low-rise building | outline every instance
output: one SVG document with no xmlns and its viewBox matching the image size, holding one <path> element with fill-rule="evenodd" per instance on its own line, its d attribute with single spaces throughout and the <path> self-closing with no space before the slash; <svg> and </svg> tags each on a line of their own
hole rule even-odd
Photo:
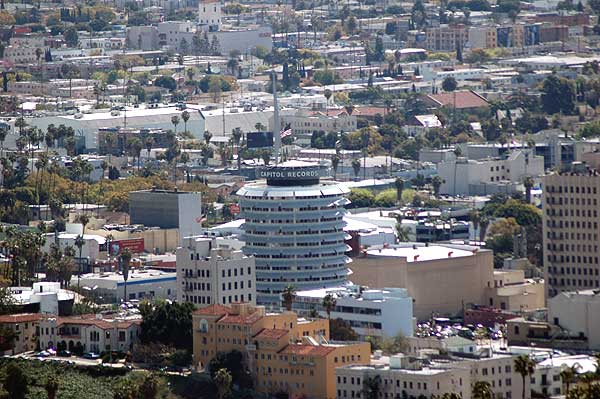
<svg viewBox="0 0 600 399">
<path fill-rule="evenodd" d="M 244 355 L 244 363 L 254 380 L 254 386 L 258 392 L 272 394 L 283 391 L 294 397 L 321 398 L 334 398 L 336 387 L 334 372 L 337 366 L 367 364 L 370 356 L 370 343 L 343 343 L 329 342 L 329 326 L 326 319 L 307 320 L 300 318 L 293 312 L 266 314 L 264 307 L 257 307 L 247 304 L 237 303 L 230 306 L 212 305 L 194 312 L 193 317 L 193 354 L 194 364 L 203 367 L 219 352 L 238 350 Z"/>
<path fill-rule="evenodd" d="M 572 335 L 576 336 L 587 337 L 589 349 L 600 350 L 600 290 L 587 290 L 583 291 L 576 291 L 562 292 L 553 297 L 548 299 L 548 322 L 553 325 L 569 331 Z"/>
<path fill-rule="evenodd" d="M 77 276 L 73 276 L 71 281 L 74 285 L 78 284 L 85 289 L 90 290 L 92 295 L 100 302 L 105 303 L 119 303 L 122 301 L 137 300 L 146 298 L 151 299 L 166 299 L 175 300 L 177 297 L 177 288 L 176 273 L 172 272 L 165 272 L 157 270 L 148 269 L 144 270 L 130 270 L 126 284 L 122 272 L 91 273 L 81 275 L 79 281 Z"/>
<path fill-rule="evenodd" d="M 414 331 L 413 306 L 413 300 L 408 294 L 406 289 L 398 288 L 370 289 L 356 285 L 347 285 L 336 288 L 327 288 L 297 292 L 292 308 L 300 314 L 307 315 L 314 309 L 320 316 L 335 319 L 339 318 L 348 322 L 354 331 L 362 338 L 369 336 L 382 337 L 394 337 L 400 334 L 404 336 L 412 336 Z M 331 295 L 336 300 L 336 305 L 329 315 L 322 305 L 325 295 Z"/>
<path fill-rule="evenodd" d="M 0 328 L 11 330 L 14 335 L 14 339 L 10 342 L 2 342 L 0 348 L 4 355 L 12 355 L 35 350 L 37 346 L 37 338 L 39 326 L 39 321 L 42 315 L 38 313 L 19 313 L 21 314 L 4 315 L 0 316 Z"/>
<path fill-rule="evenodd" d="M 58 350 L 68 350 L 75 353 L 92 352 L 99 353 L 107 351 L 129 351 L 133 349 L 133 345 L 138 342 L 140 331 L 141 317 L 109 318 L 104 318 L 100 315 L 88 315 L 65 317 L 50 316 L 39 320 L 39 340 L 41 348 L 50 348 Z"/>
<path fill-rule="evenodd" d="M 191 302 L 200 307 L 216 304 L 229 304 L 237 302 L 248 302 L 255 305 L 256 297 L 256 279 L 254 258 L 250 256 L 245 256 L 241 250 L 237 250 L 225 244 L 226 240 L 202 236 L 185 237 L 182 246 L 177 249 L 177 276 L 178 300 Z"/>
<path fill-rule="evenodd" d="M 343 108 L 339 109 L 331 109 L 327 111 L 314 111 L 303 109 L 299 109 L 295 112 L 281 115 L 281 127 L 289 125 L 292 131 L 296 144 L 307 146 L 311 145 L 311 138 L 314 133 L 319 132 L 329 133 L 333 132 L 337 133 L 341 131 L 351 132 L 356 130 L 356 116 L 351 115 Z"/>
</svg>

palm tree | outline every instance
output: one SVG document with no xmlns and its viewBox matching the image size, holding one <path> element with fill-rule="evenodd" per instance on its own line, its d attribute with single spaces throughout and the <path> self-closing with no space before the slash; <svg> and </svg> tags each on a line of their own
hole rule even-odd
<svg viewBox="0 0 600 399">
<path fill-rule="evenodd" d="M 146 137 L 144 144 L 145 144 L 145 147 L 148 153 L 148 158 L 150 158 L 150 153 L 152 149 L 154 143 L 154 139 L 151 137 Z"/>
<path fill-rule="evenodd" d="M 482 217 L 479 222 L 480 229 L 479 234 L 479 241 L 482 242 L 485 240 L 487 229 L 490 223 L 490 220 L 486 217 Z"/>
<path fill-rule="evenodd" d="M 576 369 L 577 365 L 573 365 L 572 367 L 567 367 L 560 372 L 560 376 L 562 383 L 565 387 L 564 395 L 568 398 L 569 397 L 570 385 L 575 380 L 576 372 L 577 374 Z"/>
<path fill-rule="evenodd" d="M 190 118 L 190 115 L 188 111 L 186 110 L 184 110 L 181 115 L 181 119 L 183 120 L 184 124 L 184 132 L 187 133 L 187 123 Z"/>
<path fill-rule="evenodd" d="M 396 190 L 397 202 L 400 203 L 401 203 L 402 199 L 402 191 L 403 193 L 405 183 L 403 179 L 398 177 L 399 178 L 396 178 L 394 183 Z"/>
<path fill-rule="evenodd" d="M 329 89 L 325 89 L 324 91 L 324 95 L 326 99 L 326 102 L 325 113 L 329 112 L 328 111 L 328 107 L 329 99 L 330 99 L 332 95 L 332 91 Z"/>
<path fill-rule="evenodd" d="M 440 193 L 440 188 L 443 181 L 441 177 L 438 175 L 437 175 L 432 178 L 431 183 L 433 188 L 434 194 L 435 197 L 438 198 Z"/>
<path fill-rule="evenodd" d="M 85 242 L 83 235 L 77 235 L 77 236 L 74 243 L 76 247 L 77 247 L 79 251 L 78 266 L 77 286 L 79 289 L 80 285 L 80 279 L 82 268 L 82 249 Z"/>
<path fill-rule="evenodd" d="M 174 125 L 174 129 L 176 135 L 177 133 L 177 126 L 180 122 L 180 118 L 176 115 L 173 115 L 171 119 L 171 123 Z"/>
<path fill-rule="evenodd" d="M 535 363 L 529 356 L 525 355 L 520 355 L 514 360 L 515 371 L 521 375 L 522 379 L 522 399 L 526 399 L 526 380 L 529 376 L 533 374 L 535 369 Z"/>
<path fill-rule="evenodd" d="M 287 285 L 281 293 L 282 301 L 284 307 L 285 307 L 287 311 L 291 311 L 293 302 L 296 296 L 296 289 L 294 285 Z"/>
<path fill-rule="evenodd" d="M 408 242 L 410 238 L 409 239 L 410 230 L 408 227 L 402 226 L 401 222 L 399 220 L 396 226 L 396 230 L 398 241 L 403 242 Z"/>
<path fill-rule="evenodd" d="M 523 183 L 525 188 L 525 193 L 526 201 L 529 205 L 531 202 L 531 189 L 532 189 L 534 185 L 534 181 L 532 177 L 527 175 L 524 179 Z"/>
<path fill-rule="evenodd" d="M 104 179 L 106 174 L 106 170 L 107 170 L 109 166 L 107 161 L 105 160 L 104 159 L 101 163 L 101 168 L 103 172 L 102 177 L 102 179 Z"/>
<path fill-rule="evenodd" d="M 481 215 L 479 211 L 477 210 L 471 210 L 469 213 L 469 217 L 473 225 L 474 233 L 475 237 L 477 237 L 477 232 L 481 219 Z"/>
<path fill-rule="evenodd" d="M 228 396 L 231 390 L 232 377 L 229 371 L 225 368 L 220 368 L 215 374 L 213 378 L 213 382 L 217 388 L 218 398 L 223 399 Z"/>
<path fill-rule="evenodd" d="M 326 312 L 329 321 L 331 320 L 330 313 L 335 309 L 337 302 L 335 297 L 331 294 L 326 294 L 328 295 L 325 295 L 322 301 L 322 305 Z"/>
<path fill-rule="evenodd" d="M 489 383 L 482 381 L 478 381 L 473 384 L 472 391 L 472 399 L 493 399 L 493 392 Z"/>
<path fill-rule="evenodd" d="M 204 137 L 205 142 L 207 146 L 209 145 L 212 138 L 212 133 L 210 131 L 206 130 L 203 135 Z"/>
<path fill-rule="evenodd" d="M 127 281 L 129 276 L 130 262 L 132 258 L 132 254 L 129 248 L 124 248 L 121 252 L 119 256 L 120 261 L 122 266 L 122 270 L 124 282 L 124 301 L 127 301 Z"/>
<path fill-rule="evenodd" d="M 334 180 L 335 180 L 337 176 L 337 172 L 339 164 L 341 160 L 340 156 L 337 153 L 333 155 L 331 160 L 332 164 L 332 167 L 334 171 Z"/>
<path fill-rule="evenodd" d="M 354 172 L 355 176 L 358 177 L 361 167 L 361 163 L 359 159 L 354 159 L 351 164 L 352 167 Z"/>
<path fill-rule="evenodd" d="M 242 136 L 242 132 L 241 128 L 237 127 L 233 129 L 232 130 L 232 144 L 235 145 L 236 155 L 237 153 L 237 158 L 238 170 L 240 170 L 241 163 L 240 144 Z M 233 153 L 233 148 L 232 150 L 232 155 Z"/>
</svg>

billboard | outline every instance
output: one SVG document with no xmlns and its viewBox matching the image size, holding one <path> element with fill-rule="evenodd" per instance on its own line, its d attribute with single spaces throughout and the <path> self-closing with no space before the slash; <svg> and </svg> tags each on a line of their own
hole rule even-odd
<svg viewBox="0 0 600 399">
<path fill-rule="evenodd" d="M 273 132 L 250 132 L 246 134 L 247 142 L 247 148 L 258 148 L 273 147 Z"/>
<path fill-rule="evenodd" d="M 110 242 L 110 255 L 116 256 L 120 254 L 123 249 L 128 248 L 133 254 L 142 253 L 144 252 L 144 238 L 134 238 L 130 239 L 116 240 Z"/>
</svg>

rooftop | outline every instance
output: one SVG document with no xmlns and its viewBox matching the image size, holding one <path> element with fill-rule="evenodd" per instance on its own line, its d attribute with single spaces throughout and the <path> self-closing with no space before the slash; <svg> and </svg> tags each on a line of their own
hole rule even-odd
<svg viewBox="0 0 600 399">
<path fill-rule="evenodd" d="M 367 250 L 367 256 L 380 257 L 401 257 L 406 258 L 408 263 L 423 261 L 427 261 L 473 256 L 475 252 L 456 248 L 438 245 L 422 246 L 418 246 L 395 247 Z"/>
</svg>

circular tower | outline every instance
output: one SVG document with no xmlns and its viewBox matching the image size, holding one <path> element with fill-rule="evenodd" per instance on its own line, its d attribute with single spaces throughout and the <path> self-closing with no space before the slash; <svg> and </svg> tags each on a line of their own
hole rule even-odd
<svg viewBox="0 0 600 399">
<path fill-rule="evenodd" d="M 293 285 L 298 290 L 314 289 L 339 285 L 345 283 L 348 273 L 347 264 L 350 260 L 345 254 L 349 248 L 344 242 L 345 238 L 343 216 L 345 212 L 343 206 L 349 201 L 344 197 L 349 191 L 334 182 L 321 182 L 320 178 L 325 170 L 318 164 L 299 161 L 289 161 L 257 171 L 258 177 L 266 180 L 247 184 L 236 193 L 240 198 L 241 217 L 245 218 L 243 238 L 245 242 L 244 253 L 256 257 L 257 303 L 270 307 L 281 307 L 280 294 L 286 286 Z"/>
</svg>

